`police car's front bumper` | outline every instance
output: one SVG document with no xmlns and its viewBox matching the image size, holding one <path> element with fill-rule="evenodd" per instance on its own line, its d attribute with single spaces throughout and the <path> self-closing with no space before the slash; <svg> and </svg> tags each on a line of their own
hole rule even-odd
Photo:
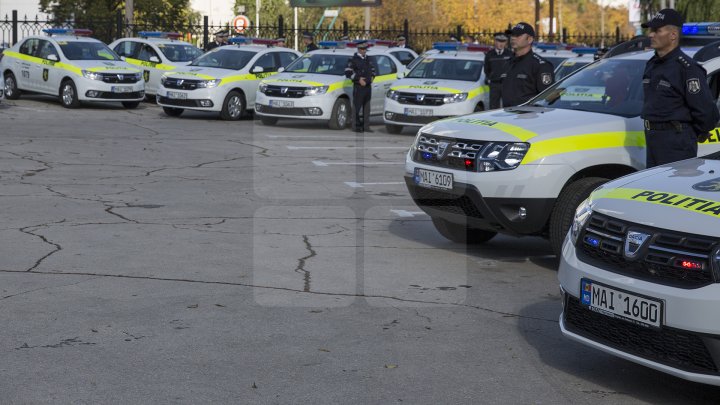
<svg viewBox="0 0 720 405">
<path fill-rule="evenodd" d="M 97 80 L 83 78 L 75 79 L 75 84 L 77 91 L 79 100 L 84 101 L 141 101 L 145 98 L 144 87 L 144 82 L 141 80 L 135 83 L 107 83 Z"/>
<path fill-rule="evenodd" d="M 383 116 L 385 124 L 390 124 L 420 127 L 437 120 L 449 117 L 463 115 L 472 113 L 475 110 L 476 100 L 467 100 L 463 102 L 445 104 L 438 106 L 429 106 L 409 104 L 402 104 L 386 97 Z"/>
<path fill-rule="evenodd" d="M 258 91 L 256 94 L 255 109 L 257 115 L 281 118 L 297 118 L 302 119 L 325 120 L 331 119 L 333 107 L 339 95 L 334 93 L 296 98 L 288 98 L 270 97 Z"/>
<path fill-rule="evenodd" d="M 223 87 L 205 88 L 200 88 L 192 90 L 168 89 L 161 85 L 158 88 L 156 96 L 157 104 L 164 107 L 178 108 L 201 111 L 221 111 L 228 89 Z"/>
<path fill-rule="evenodd" d="M 697 289 L 687 289 L 657 284 L 602 269 L 579 260 L 575 246 L 567 236 L 563 248 L 558 276 L 562 293 L 563 309 L 560 319 L 560 329 L 566 337 L 605 352 L 684 379 L 707 384 L 720 385 L 720 310 L 720 284 L 715 283 Z M 657 328 L 644 326 L 622 319 L 618 319 L 590 309 L 581 303 L 581 283 L 583 279 L 614 289 L 661 302 L 661 326 Z"/>
</svg>

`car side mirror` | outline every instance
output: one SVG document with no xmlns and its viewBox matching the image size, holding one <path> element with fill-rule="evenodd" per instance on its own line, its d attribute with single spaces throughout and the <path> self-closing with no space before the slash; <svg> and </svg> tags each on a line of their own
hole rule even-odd
<svg viewBox="0 0 720 405">
<path fill-rule="evenodd" d="M 120 60 L 125 61 L 126 59 L 127 58 L 123 55 L 121 55 L 119 56 Z"/>
<path fill-rule="evenodd" d="M 149 59 L 150 62 L 156 63 L 160 63 L 160 59 L 156 56 L 150 56 Z"/>
<path fill-rule="evenodd" d="M 285 68 L 284 67 L 280 67 L 278 70 L 278 73 L 281 73 L 285 71 Z"/>
<path fill-rule="evenodd" d="M 56 54 L 51 54 L 47 56 L 47 58 L 48 60 L 56 62 L 60 60 Z"/>
<path fill-rule="evenodd" d="M 259 66 L 255 66 L 254 68 L 253 66 L 251 73 L 260 73 L 264 72 L 264 71 L 263 67 Z"/>
</svg>

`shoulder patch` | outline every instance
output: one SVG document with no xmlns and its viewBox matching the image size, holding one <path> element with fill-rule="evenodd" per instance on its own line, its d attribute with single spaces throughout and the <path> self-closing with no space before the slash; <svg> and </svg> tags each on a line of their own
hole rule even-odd
<svg viewBox="0 0 720 405">
<path fill-rule="evenodd" d="M 678 56 L 677 61 L 678 59 L 678 62 L 687 68 L 691 67 L 691 63 L 683 56 Z"/>
</svg>

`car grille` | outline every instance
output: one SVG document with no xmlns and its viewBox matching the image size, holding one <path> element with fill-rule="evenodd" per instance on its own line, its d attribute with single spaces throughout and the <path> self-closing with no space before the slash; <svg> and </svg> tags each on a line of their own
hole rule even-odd
<svg viewBox="0 0 720 405">
<path fill-rule="evenodd" d="M 200 107 L 199 100 L 177 99 L 172 99 L 162 96 L 158 96 L 158 101 L 163 104 L 175 106 L 180 107 Z M 205 108 L 210 108 L 208 107 L 202 107 Z"/>
<path fill-rule="evenodd" d="M 291 107 L 272 107 L 255 103 L 257 104 L 255 106 L 256 111 L 266 114 L 273 115 L 303 116 L 314 116 L 309 113 L 309 108 Z"/>
<path fill-rule="evenodd" d="M 717 374 L 718 370 L 702 338 L 697 334 L 665 327 L 660 329 L 640 326 L 623 320 L 617 319 L 594 312 L 581 305 L 578 299 L 568 295 L 563 314 L 566 328 L 572 332 L 597 342 L 640 357 L 686 371 L 708 374 Z"/>
<path fill-rule="evenodd" d="M 169 89 L 192 90 L 198 89 L 198 83 L 203 82 L 203 80 L 182 79 L 172 78 L 166 78 L 163 84 L 164 87 Z"/>
<path fill-rule="evenodd" d="M 144 91 L 138 92 L 121 93 L 105 92 L 100 92 L 98 96 L 93 98 L 103 99 L 126 100 L 131 100 L 140 98 L 144 97 Z"/>
<path fill-rule="evenodd" d="M 482 141 L 440 137 L 426 134 L 420 134 L 414 153 L 413 161 L 420 163 L 457 170 L 473 171 L 477 170 L 475 165 L 476 159 L 487 143 Z M 472 162 L 468 165 L 466 161 Z"/>
<path fill-rule="evenodd" d="M 446 117 L 442 116 L 411 116 L 399 113 L 386 112 L 386 118 L 391 121 L 412 124 L 419 124 L 424 125 Z"/>
<path fill-rule="evenodd" d="M 659 284 L 688 289 L 699 288 L 716 282 L 712 261 L 713 253 L 717 245 L 717 239 L 709 237 L 676 232 L 644 226 L 593 213 L 579 238 L 578 258 L 582 261 L 608 271 Z M 625 243 L 628 231 L 637 231 L 649 235 L 648 239 L 639 249 L 635 258 L 627 258 L 625 251 Z M 689 269 L 682 267 L 682 262 L 702 265 L 697 269 Z"/>
<path fill-rule="evenodd" d="M 264 94 L 271 97 L 286 98 L 300 98 L 304 97 L 306 88 L 298 87 L 276 86 L 268 85 L 266 89 Z"/>
<path fill-rule="evenodd" d="M 122 83 L 128 84 L 129 83 L 135 83 L 140 80 L 133 74 L 123 74 L 105 73 L 101 73 L 102 82 L 115 84 Z"/>
<path fill-rule="evenodd" d="M 444 104 L 443 98 L 447 95 L 437 94 L 424 94 L 410 93 L 399 92 L 397 95 L 397 101 L 401 104 L 421 105 L 428 106 L 439 106 Z"/>
<path fill-rule="evenodd" d="M 416 186 L 413 191 L 413 198 L 419 206 L 426 207 L 431 207 L 437 210 L 443 211 L 454 214 L 483 219 L 483 216 L 468 195 L 457 195 L 437 190 Z"/>
</svg>

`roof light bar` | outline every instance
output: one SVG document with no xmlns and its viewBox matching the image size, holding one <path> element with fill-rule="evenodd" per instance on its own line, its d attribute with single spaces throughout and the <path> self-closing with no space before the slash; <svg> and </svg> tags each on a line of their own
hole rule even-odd
<svg viewBox="0 0 720 405">
<path fill-rule="evenodd" d="M 321 47 L 328 48 L 345 48 L 347 44 L 347 41 L 322 41 L 317 44 Z"/>
<path fill-rule="evenodd" d="M 150 31 L 142 31 L 138 33 L 138 37 L 145 38 L 163 38 L 174 39 L 181 38 L 182 34 L 175 32 L 170 32 Z"/>
<path fill-rule="evenodd" d="M 66 35 L 85 36 L 89 36 L 93 34 L 93 31 L 89 29 L 79 29 L 57 28 L 52 28 L 50 29 L 45 29 L 42 31 L 51 36 L 54 35 Z"/>
<path fill-rule="evenodd" d="M 566 47 L 565 46 L 561 44 L 547 43 L 540 43 L 542 44 L 538 44 L 535 46 L 537 49 L 544 50 L 558 50 L 563 49 Z"/>
<path fill-rule="evenodd" d="M 234 38 L 229 38 L 228 43 L 232 44 L 243 45 L 250 45 L 252 42 L 251 38 L 241 37 L 232 37 Z"/>
<path fill-rule="evenodd" d="M 579 55 L 594 54 L 598 52 L 598 48 L 592 47 L 579 47 L 571 49 L 572 52 L 577 54 Z"/>
<path fill-rule="evenodd" d="M 485 45 L 471 44 L 467 46 L 467 51 L 476 52 L 486 52 L 492 49 L 492 47 Z"/>
<path fill-rule="evenodd" d="M 433 43 L 433 49 L 435 49 L 439 51 L 458 51 L 467 47 L 468 46 L 458 42 L 435 42 L 437 43 Z"/>
<path fill-rule="evenodd" d="M 696 22 L 694 23 L 687 23 L 683 24 L 682 29 L 682 34 L 690 36 L 701 35 L 720 35 L 720 23 L 712 22 Z"/>
</svg>

